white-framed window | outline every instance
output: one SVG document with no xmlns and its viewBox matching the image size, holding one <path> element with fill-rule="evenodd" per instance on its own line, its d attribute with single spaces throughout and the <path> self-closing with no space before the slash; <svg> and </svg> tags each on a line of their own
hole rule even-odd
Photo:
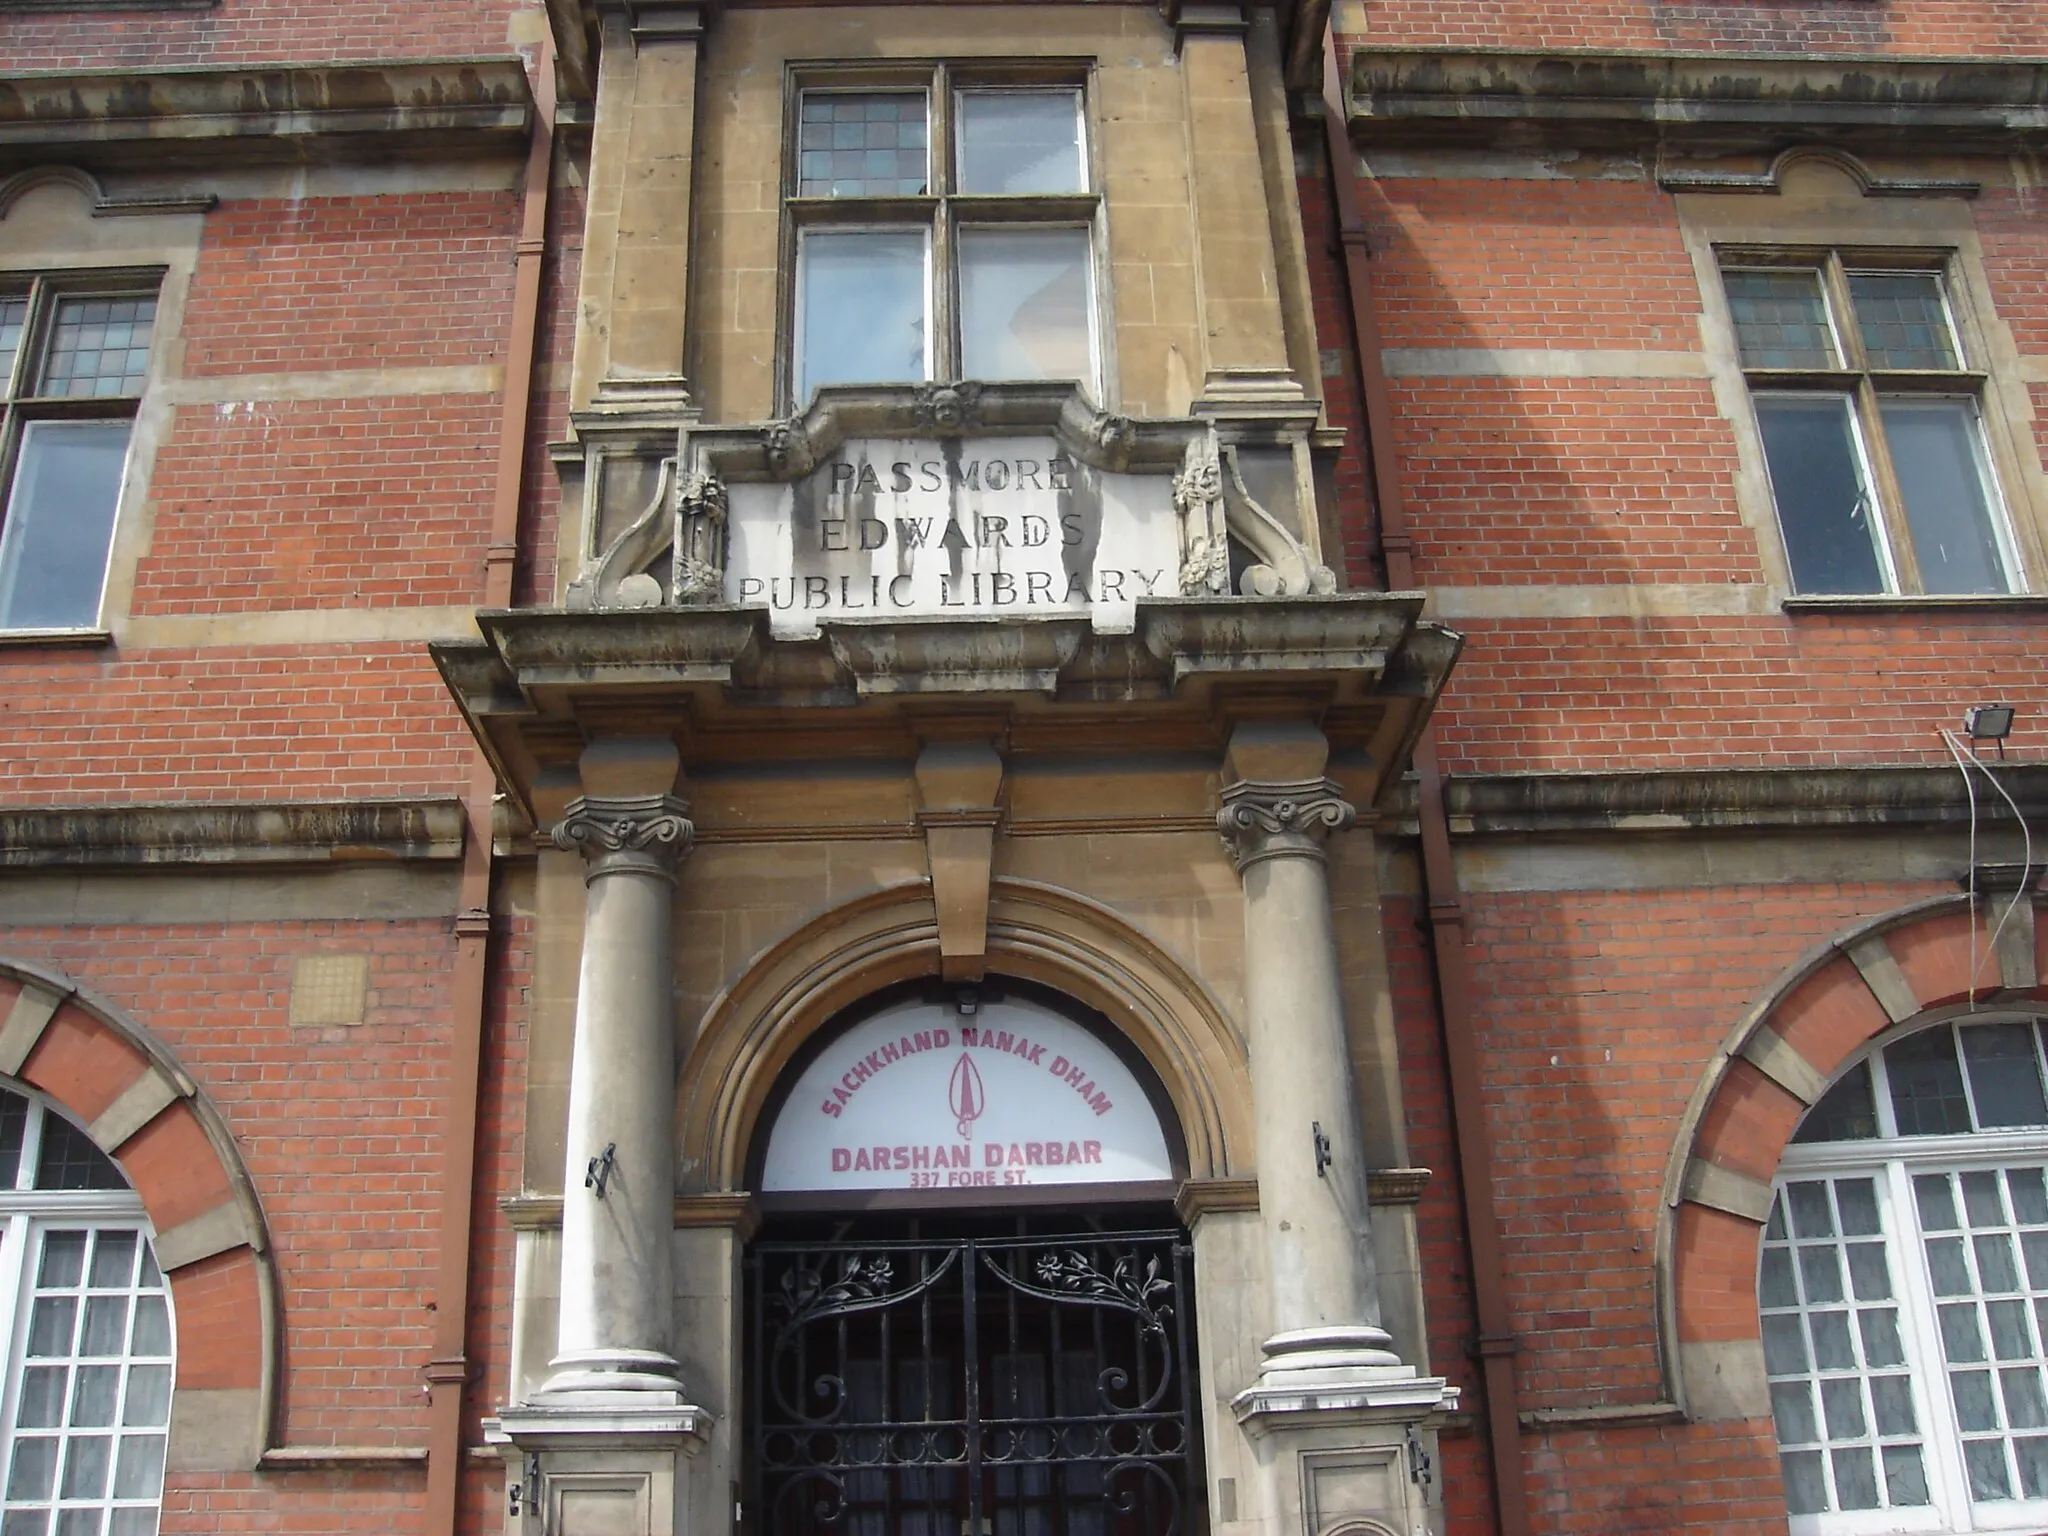
<svg viewBox="0 0 2048 1536">
<path fill-rule="evenodd" d="M 1982 414 L 1988 376 L 1969 357 L 1943 262 L 1910 254 L 1830 250 L 1814 252 L 1722 251 L 1721 277 L 1751 398 L 1793 585 L 1800 595 L 2010 593 L 2023 587 L 2019 556 L 1987 448 Z"/>
<path fill-rule="evenodd" d="M 1004 82 L 966 77 L 942 65 L 884 86 L 808 80 L 795 92 L 786 200 L 794 249 L 790 375 L 792 403 L 800 409 L 821 385 L 906 383 L 938 378 L 997 380 L 1072 379 L 1096 393 L 1100 374 L 1095 243 L 1100 204 L 1092 185 L 1082 89 L 1078 85 Z"/>
<path fill-rule="evenodd" d="M 32 1091 L 0 1088 L 0 1302 L 9 1323 L 0 1409 L 0 1536 L 152 1536 L 157 1529 L 173 1381 L 174 1338 L 169 1289 L 155 1259 L 141 1203 L 114 1162 L 62 1113 Z"/>
<path fill-rule="evenodd" d="M 0 631 L 82 630 L 97 627 L 134 421 L 147 380 L 156 317 L 158 277 L 155 273 L 0 274 L 0 495 Z"/>
<path fill-rule="evenodd" d="M 1761 1247 L 1758 1288 L 1764 1350 L 1792 1530 L 1798 1536 L 1872 1536 L 1882 1532 L 2048 1531 L 2048 1089 L 2048 1020 L 1975 1014 L 1891 1037 L 1856 1061 L 1806 1116 L 1783 1158 Z"/>
</svg>

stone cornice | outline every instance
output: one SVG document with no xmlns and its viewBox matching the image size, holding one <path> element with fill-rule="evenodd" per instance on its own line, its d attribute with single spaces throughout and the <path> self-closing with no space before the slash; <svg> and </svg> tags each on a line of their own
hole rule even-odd
<svg viewBox="0 0 2048 1536">
<path fill-rule="evenodd" d="M 1970 799 L 1958 770 L 1951 766 L 1873 766 L 1866 767 L 1658 770 L 1634 772 L 1461 775 L 1448 779 L 1444 796 L 1454 836 L 1781 830 L 1866 827 L 1967 827 L 1971 814 Z M 2048 763 L 1986 760 L 2033 825 L 2048 823 Z M 1384 802 L 1382 827 L 1397 834 L 1414 834 L 1414 784 L 1404 781 Z M 1984 827 L 2011 826 L 2011 815 L 2002 798 L 1980 777 L 1976 785 L 1976 815 Z"/>
<path fill-rule="evenodd" d="M 480 614 L 481 639 L 433 645 L 441 673 L 507 786 L 530 812 L 535 784 L 573 765 L 591 733 L 642 729 L 649 718 L 671 721 L 687 763 L 869 756 L 914 757 L 918 718 L 970 706 L 1071 751 L 1218 750 L 1229 701 L 1242 693 L 1287 702 L 1316 717 L 1345 752 L 1351 792 L 1367 805 L 1406 759 L 1460 648 L 1457 633 L 1421 619 L 1419 594 L 1353 593 L 1319 597 L 1141 600 L 1133 633 L 1099 633 L 1083 618 L 1028 620 L 921 618 L 824 622 L 815 638 L 773 639 L 766 609 L 719 606 L 603 612 L 516 610 Z"/>
<path fill-rule="evenodd" d="M 534 108 L 524 67 L 517 57 L 0 74 L 0 165 L 50 160 L 188 165 L 342 159 L 357 155 L 406 158 L 517 151 L 524 147 Z"/>
<path fill-rule="evenodd" d="M 451 799 L 223 805 L 149 805 L 0 809 L 0 868 L 80 869 L 161 866 L 453 861 L 461 857 L 465 822 L 460 802 Z"/>
<path fill-rule="evenodd" d="M 2005 152 L 2048 141 L 2048 58 L 1971 59 L 1412 48 L 1366 46 L 1350 56 L 1348 117 L 1352 135 L 1361 144 L 1539 145 L 1563 143 L 1632 147 L 1668 143 L 1699 151 L 1772 151 L 1794 143 L 1822 143 L 1849 148 Z"/>
</svg>

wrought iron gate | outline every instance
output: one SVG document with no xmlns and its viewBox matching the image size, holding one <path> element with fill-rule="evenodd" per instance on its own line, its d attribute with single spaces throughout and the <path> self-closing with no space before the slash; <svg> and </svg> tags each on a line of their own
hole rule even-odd
<svg viewBox="0 0 2048 1536">
<path fill-rule="evenodd" d="M 767 1536 L 1178 1536 L 1201 1525 L 1189 1516 L 1202 1488 L 1194 1420 L 1187 1245 L 1174 1231 L 999 1239 L 756 1244 L 750 1253 L 751 1518 Z"/>
</svg>

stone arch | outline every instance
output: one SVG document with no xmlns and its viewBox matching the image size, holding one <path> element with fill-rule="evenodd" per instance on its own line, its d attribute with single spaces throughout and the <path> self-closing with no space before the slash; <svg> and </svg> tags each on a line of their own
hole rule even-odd
<svg viewBox="0 0 2048 1536">
<path fill-rule="evenodd" d="M 170 1284 L 176 1321 L 176 1362 L 169 1463 L 173 1470 L 251 1470 L 273 1440 L 278 1384 L 280 1315 L 278 1279 L 261 1205 L 224 1117 L 164 1045 L 124 1011 L 60 974 L 29 963 L 0 959 L 0 1074 L 29 1084 L 62 1106 L 121 1167 L 139 1195 L 155 1231 L 154 1250 Z"/>
<path fill-rule="evenodd" d="M 938 925 L 929 884 L 921 881 L 888 887 L 824 912 L 770 947 L 710 1005 L 681 1077 L 677 1110 L 681 1189 L 692 1193 L 742 1189 L 747 1155 L 771 1088 L 803 1043 L 844 1007 L 890 984 L 939 975 Z M 1216 998 L 1171 953 L 1107 908 L 1070 892 L 1033 882 L 998 877 L 991 885 L 987 951 L 989 971 L 1053 987 L 1101 1013 L 1129 1038 L 1157 1075 L 1181 1124 L 1191 1178 L 1248 1177 L 1252 1171 L 1253 1143 L 1249 1067 L 1242 1041 Z"/>
<path fill-rule="evenodd" d="M 1800 1120 L 1848 1061 L 1875 1038 L 1901 1025 L 1940 1018 L 1972 1006 L 2038 1006 L 2048 995 L 2040 980 L 2048 971 L 2031 896 L 1935 897 L 1858 924 L 1809 951 L 1788 967 L 1729 1034 L 1701 1076 L 1680 1126 L 1666 1170 L 1657 1241 L 1660 1329 L 1665 1370 L 1674 1397 L 1696 1419 L 1767 1417 L 1756 1284 L 1759 1243 L 1780 1158 Z"/>
</svg>

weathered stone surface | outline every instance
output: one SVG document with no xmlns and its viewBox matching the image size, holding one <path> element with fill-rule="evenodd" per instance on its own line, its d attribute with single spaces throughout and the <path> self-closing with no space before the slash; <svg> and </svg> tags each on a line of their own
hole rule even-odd
<svg viewBox="0 0 2048 1536">
<path fill-rule="evenodd" d="M 0 75 L 0 164 L 48 156 L 53 150 L 103 163 L 142 159 L 246 164 L 253 160 L 327 159 L 373 147 L 380 156 L 428 150 L 437 155 L 515 150 L 526 140 L 534 109 L 523 64 L 515 57 L 400 62 Z"/>
<path fill-rule="evenodd" d="M 1732 148 L 1775 148 L 1793 140 L 1867 147 L 1958 149 L 1975 145 L 2001 153 L 2048 138 L 2048 63 L 1881 57 L 1812 59 L 1713 55 L 1363 47 L 1351 56 L 1350 126 L 1355 139 L 1374 144 L 1525 142 L 1680 142 Z"/>
</svg>

